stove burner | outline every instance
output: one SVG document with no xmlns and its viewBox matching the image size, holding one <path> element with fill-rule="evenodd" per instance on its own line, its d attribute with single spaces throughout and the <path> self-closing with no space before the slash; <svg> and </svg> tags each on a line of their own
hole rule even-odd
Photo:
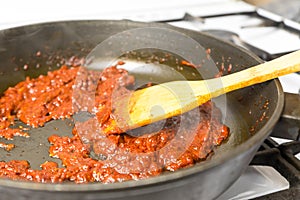
<svg viewBox="0 0 300 200">
<path fill-rule="evenodd" d="M 278 145 L 273 139 L 267 138 L 264 143 L 256 154 L 254 158 L 251 163 L 251 165 L 264 165 L 271 166 L 275 169 L 288 180 L 290 184 L 290 189 L 271 194 L 261 197 L 255 199 L 259 200 L 266 200 L 273 199 L 271 200 L 288 199 L 295 200 L 299 198 L 300 194 L 300 162 L 294 155 L 300 152 L 300 141 L 291 141 L 293 142 Z"/>
</svg>

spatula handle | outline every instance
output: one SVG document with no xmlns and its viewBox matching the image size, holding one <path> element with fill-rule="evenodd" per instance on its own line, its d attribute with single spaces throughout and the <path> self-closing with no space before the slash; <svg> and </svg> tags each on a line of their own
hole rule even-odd
<svg viewBox="0 0 300 200">
<path fill-rule="evenodd" d="M 284 75 L 300 71 L 300 50 L 299 50 L 268 62 L 263 63 L 254 67 L 249 68 L 229 75 L 224 76 L 219 79 L 222 84 L 222 91 L 216 92 L 216 96 L 220 95 L 219 93 L 221 92 L 225 93 L 242 88 L 273 79 L 278 77 Z M 211 97 L 216 97 L 213 93 Z"/>
</svg>

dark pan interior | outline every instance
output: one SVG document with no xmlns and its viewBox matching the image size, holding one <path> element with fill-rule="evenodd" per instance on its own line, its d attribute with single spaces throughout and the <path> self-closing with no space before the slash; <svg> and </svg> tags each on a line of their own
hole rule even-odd
<svg viewBox="0 0 300 200">
<path fill-rule="evenodd" d="M 112 35 L 121 31 L 136 27 L 153 26 L 153 24 L 143 24 L 126 21 L 81 21 L 77 22 L 63 22 L 28 26 L 0 31 L 0 93 L 9 87 L 25 79 L 25 76 L 36 77 L 40 74 L 45 74 L 48 70 L 52 70 L 56 69 L 72 57 L 85 57 L 95 45 Z M 224 123 L 230 127 L 231 133 L 229 140 L 220 146 L 209 162 L 220 159 L 223 155 L 225 150 L 236 154 L 236 147 L 242 145 L 248 140 L 269 121 L 269 117 L 276 111 L 277 105 L 280 100 L 278 93 L 279 88 L 277 81 L 271 81 L 234 92 L 213 100 L 222 111 L 224 116 Z M 0 160 L 22 159 L 29 160 L 33 168 L 38 169 L 40 164 L 47 160 L 59 161 L 48 156 L 48 151 L 49 145 L 47 139 L 51 134 L 66 135 L 70 135 L 72 124 L 70 120 L 59 120 L 49 122 L 43 127 L 30 130 L 30 138 L 15 137 L 13 141 L 8 141 L 16 144 L 17 147 L 10 152 L 0 149 Z M 259 63 L 259 60 L 243 51 L 228 44 L 203 34 L 174 28 L 186 34 L 196 40 L 205 48 L 211 48 L 211 56 L 219 68 L 223 66 L 227 67 L 231 64 L 232 68 L 232 72 L 241 70 L 255 64 Z M 147 63 L 146 67 L 142 67 L 131 69 L 129 64 L 128 70 L 137 78 L 139 86 L 144 82 L 150 81 L 156 83 L 164 82 L 173 80 L 184 79 L 194 80 L 202 78 L 198 71 L 190 67 L 183 66 L 170 59 L 170 63 Z M 139 64 L 145 60 L 137 58 L 142 56 L 136 54 L 125 58 L 131 62 Z M 146 56 L 156 53 L 160 56 L 160 51 L 149 51 Z M 264 133 L 259 136 L 261 141 L 266 137 L 268 133 Z M 155 26 L 160 26 L 165 27 L 165 25 L 156 24 Z M 267 101 L 269 106 L 265 106 Z M 266 118 L 261 118 L 264 114 Z M 209 69 L 209 65 L 205 68 Z"/>
</svg>

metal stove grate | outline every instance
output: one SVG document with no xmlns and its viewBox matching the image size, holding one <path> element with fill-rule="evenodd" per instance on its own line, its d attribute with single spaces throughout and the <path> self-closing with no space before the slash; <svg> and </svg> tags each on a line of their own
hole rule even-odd
<svg viewBox="0 0 300 200">
<path fill-rule="evenodd" d="M 300 141 L 294 141 L 286 143 L 280 145 L 270 138 L 267 138 L 256 154 L 254 158 L 251 163 L 251 165 L 265 165 L 273 167 L 275 169 L 289 181 L 290 185 L 289 189 L 264 196 L 256 198 L 258 200 L 281 200 L 285 199 L 294 200 L 299 199 L 300 195 L 300 162 L 294 155 L 300 152 Z"/>
</svg>

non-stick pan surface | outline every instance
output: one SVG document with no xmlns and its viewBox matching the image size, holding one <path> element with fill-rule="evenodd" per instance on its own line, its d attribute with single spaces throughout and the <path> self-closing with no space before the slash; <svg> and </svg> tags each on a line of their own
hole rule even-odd
<svg viewBox="0 0 300 200">
<path fill-rule="evenodd" d="M 49 184 L 23 182 L 0 179 L 0 188 L 1 198 L 59 199 L 151 199 L 155 198 L 190 199 L 211 199 L 215 198 L 228 188 L 240 175 L 249 163 L 260 145 L 270 132 L 280 115 L 283 105 L 283 92 L 278 80 L 268 82 L 234 92 L 227 95 L 214 100 L 223 113 L 225 124 L 230 127 L 231 133 L 229 140 L 220 146 L 212 157 L 206 161 L 189 168 L 143 180 L 111 184 L 103 184 L 99 183 L 78 185 L 73 183 Z M 200 33 L 176 28 L 164 24 L 142 23 L 127 21 L 70 21 L 32 25 L 0 31 L 0 92 L 25 79 L 26 76 L 35 77 L 48 71 L 56 69 L 72 57 L 85 57 L 89 51 L 99 43 L 112 35 L 131 28 L 154 27 L 170 28 L 185 34 L 198 42 L 205 48 L 211 49 L 211 56 L 221 70 L 222 66 L 232 66 L 232 72 L 238 71 L 261 62 L 256 56 L 230 44 Z M 51 134 L 66 135 L 71 135 L 72 124 L 70 120 L 58 120 L 49 122 L 43 127 L 29 130 L 30 138 L 15 137 L 12 143 L 16 144 L 16 148 L 10 152 L 0 149 L 0 160 L 24 159 L 29 160 L 32 168 L 38 169 L 39 165 L 47 160 L 59 161 L 48 156 L 48 149 L 50 145 L 47 139 Z M 147 65 L 147 69 L 141 70 L 127 69 L 139 80 L 150 80 L 156 83 L 180 79 L 188 79 L 193 80 L 201 78 L 194 68 L 179 66 L 171 62 L 171 63 Z M 132 56 L 131 61 L 135 62 L 139 58 Z M 176 70 L 168 70 L 172 67 Z M 167 43 L 171 41 L 160 41 Z"/>
</svg>

